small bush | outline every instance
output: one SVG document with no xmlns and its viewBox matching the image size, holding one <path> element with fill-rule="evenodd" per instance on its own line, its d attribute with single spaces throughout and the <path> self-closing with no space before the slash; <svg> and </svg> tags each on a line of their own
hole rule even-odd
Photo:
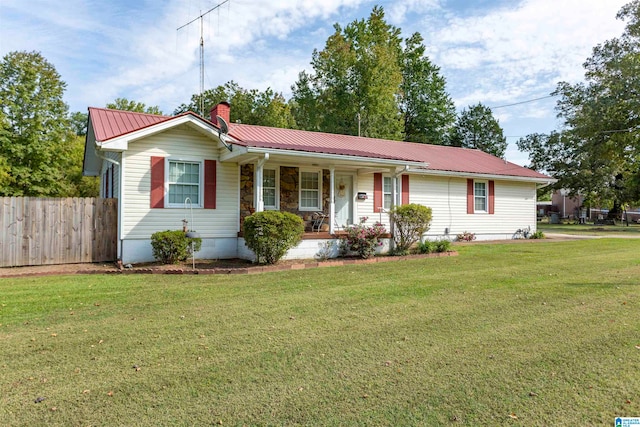
<svg viewBox="0 0 640 427">
<path fill-rule="evenodd" d="M 243 226 L 243 231 L 246 245 L 254 252 L 258 263 L 274 264 L 282 258 L 290 248 L 295 247 L 300 241 L 304 232 L 304 224 L 302 219 L 298 216 L 289 212 L 269 211 L 257 212 L 245 218 Z"/>
<path fill-rule="evenodd" d="M 382 245 L 380 237 L 387 232 L 381 223 L 377 222 L 372 226 L 366 226 L 365 223 L 368 217 L 362 217 L 359 224 L 346 227 L 347 236 L 342 238 L 342 251 L 346 253 L 353 252 L 357 253 L 361 258 L 366 259 L 373 256 L 377 247 Z"/>
<path fill-rule="evenodd" d="M 325 261 L 332 257 L 336 245 L 334 241 L 326 241 L 328 242 L 319 243 L 318 245 L 319 249 L 315 256 L 316 259 L 320 261 Z"/>
<path fill-rule="evenodd" d="M 428 254 L 434 252 L 435 252 L 435 242 L 427 240 L 418 243 L 418 252 L 422 254 Z"/>
<path fill-rule="evenodd" d="M 202 241 L 201 238 L 188 238 L 182 230 L 167 230 L 154 233 L 151 237 L 151 242 L 154 258 L 159 261 L 165 264 L 173 264 L 178 262 L 187 260 L 192 254 L 192 242 L 194 243 L 193 248 L 196 252 L 200 250 Z"/>
<path fill-rule="evenodd" d="M 432 218 L 432 209 L 419 204 L 407 204 L 403 205 L 394 206 L 389 213 L 391 221 L 394 223 L 394 253 L 400 255 L 408 253 L 411 246 L 421 239 L 422 235 L 428 231 Z"/>
<path fill-rule="evenodd" d="M 530 234 L 529 238 L 532 239 L 544 239 L 545 237 L 544 233 L 540 230 Z"/>
<path fill-rule="evenodd" d="M 429 241 L 428 240 L 418 243 L 418 249 L 421 254 L 448 252 L 451 246 L 451 242 L 445 238 L 441 240 Z"/>
<path fill-rule="evenodd" d="M 435 252 L 441 253 L 443 252 L 447 252 L 449 251 L 451 246 L 451 242 L 450 241 L 446 239 L 441 239 L 443 240 L 438 240 L 434 242 L 435 244 Z"/>
<path fill-rule="evenodd" d="M 469 242 L 475 240 L 476 238 L 475 234 L 465 231 L 463 233 L 457 234 L 457 236 L 456 237 L 458 241 L 464 241 Z"/>
</svg>

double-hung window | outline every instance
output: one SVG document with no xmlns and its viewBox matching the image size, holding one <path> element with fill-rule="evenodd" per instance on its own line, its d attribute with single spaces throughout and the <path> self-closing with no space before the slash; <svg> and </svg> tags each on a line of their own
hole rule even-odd
<svg viewBox="0 0 640 427">
<path fill-rule="evenodd" d="M 188 161 L 168 160 L 168 202 L 169 206 L 183 206 L 186 199 L 189 198 L 191 202 L 194 206 L 200 206 L 201 182 L 201 163 Z"/>
<path fill-rule="evenodd" d="M 301 211 L 322 211 L 321 196 L 322 192 L 321 177 L 321 171 L 306 171 L 300 170 L 300 183 L 299 202 Z"/>
<path fill-rule="evenodd" d="M 387 210 L 391 209 L 392 195 L 392 178 L 387 176 L 386 176 L 384 177 L 383 178 L 383 206 L 385 210 Z"/>
<path fill-rule="evenodd" d="M 263 200 L 264 208 L 272 210 L 278 209 L 278 174 L 276 169 L 268 169 L 264 168 L 263 171 Z"/>
<path fill-rule="evenodd" d="M 487 181 L 474 181 L 474 212 L 488 212 L 488 198 Z"/>
<path fill-rule="evenodd" d="M 383 209 L 387 210 L 391 209 L 391 205 L 393 198 L 392 187 L 393 189 L 393 179 L 389 176 L 383 176 Z M 398 178 L 396 181 L 396 199 L 394 202 L 395 206 L 399 204 L 400 188 L 400 181 Z"/>
</svg>

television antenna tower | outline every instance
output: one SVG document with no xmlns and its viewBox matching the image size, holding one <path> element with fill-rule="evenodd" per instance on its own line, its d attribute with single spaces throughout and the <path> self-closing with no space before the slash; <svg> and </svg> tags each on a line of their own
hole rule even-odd
<svg viewBox="0 0 640 427">
<path fill-rule="evenodd" d="M 203 96 L 204 90 L 204 50 L 203 27 L 203 17 L 213 11 L 217 9 L 226 3 L 227 3 L 231 0 L 225 0 L 200 15 L 187 23 L 177 28 L 177 31 L 195 22 L 199 19 L 200 21 L 200 98 L 199 103 L 200 111 L 200 115 L 204 118 L 204 100 Z"/>
</svg>

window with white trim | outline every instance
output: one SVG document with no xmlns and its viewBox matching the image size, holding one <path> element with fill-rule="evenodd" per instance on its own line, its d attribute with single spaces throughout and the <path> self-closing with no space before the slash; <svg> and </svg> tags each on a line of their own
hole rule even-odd
<svg viewBox="0 0 640 427">
<path fill-rule="evenodd" d="M 322 192 L 321 177 L 321 171 L 306 171 L 300 170 L 299 181 L 299 209 L 302 211 L 322 211 L 321 196 Z"/>
<path fill-rule="evenodd" d="M 383 209 L 387 210 L 391 209 L 391 202 L 393 198 L 392 190 L 393 186 L 393 179 L 389 176 L 383 176 Z M 399 200 L 401 194 L 400 183 L 401 179 L 396 179 L 396 199 L 394 204 L 397 205 L 401 204 Z"/>
<path fill-rule="evenodd" d="M 169 160 L 168 165 L 167 183 L 168 187 L 168 206 L 183 206 L 186 199 L 188 197 L 194 206 L 200 206 L 201 182 L 201 162 Z"/>
<path fill-rule="evenodd" d="M 267 209 L 274 210 L 278 209 L 278 184 L 279 178 L 277 169 L 269 169 L 265 168 L 263 171 L 263 200 L 264 208 Z"/>
<path fill-rule="evenodd" d="M 474 212 L 488 212 L 488 187 L 486 181 L 474 181 Z"/>
<path fill-rule="evenodd" d="M 388 176 L 384 176 L 383 179 L 383 206 L 385 210 L 389 210 L 391 208 L 392 194 L 392 178 Z"/>
</svg>

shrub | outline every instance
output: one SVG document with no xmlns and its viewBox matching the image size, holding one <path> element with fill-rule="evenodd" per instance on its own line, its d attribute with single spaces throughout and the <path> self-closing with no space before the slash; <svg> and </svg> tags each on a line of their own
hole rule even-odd
<svg viewBox="0 0 640 427">
<path fill-rule="evenodd" d="M 418 252 L 422 254 L 427 254 L 431 253 L 435 251 L 435 242 L 427 240 L 418 243 Z"/>
<path fill-rule="evenodd" d="M 451 242 L 446 239 L 441 239 L 443 240 L 427 241 L 429 240 L 418 243 L 418 248 L 419 252 L 423 254 L 427 254 L 437 252 L 437 253 L 444 252 L 448 252 L 451 246 Z"/>
<path fill-rule="evenodd" d="M 365 223 L 368 217 L 362 217 L 359 224 L 346 227 L 347 236 L 342 238 L 342 250 L 347 253 L 354 252 L 358 254 L 361 258 L 366 259 L 373 256 L 377 247 L 382 245 L 380 237 L 387 232 L 384 227 L 380 222 L 376 222 L 373 226 L 366 226 Z"/>
<path fill-rule="evenodd" d="M 421 239 L 422 235 L 428 231 L 432 218 L 432 209 L 419 204 L 407 204 L 393 207 L 389 212 L 390 218 L 394 225 L 394 253 L 401 254 L 408 253 L 409 248 L 415 243 Z"/>
<path fill-rule="evenodd" d="M 441 253 L 443 252 L 447 252 L 449 251 L 451 246 L 451 242 L 450 241 L 446 239 L 441 239 L 443 240 L 438 240 L 434 242 L 435 244 L 435 252 Z"/>
<path fill-rule="evenodd" d="M 182 230 L 167 230 L 154 233 L 151 237 L 151 242 L 154 258 L 159 261 L 165 264 L 173 264 L 178 262 L 187 260 L 192 254 L 192 241 L 193 243 L 193 250 L 199 251 L 201 247 L 202 238 L 188 238 Z"/>
<path fill-rule="evenodd" d="M 476 237 L 474 233 L 469 233 L 471 232 L 464 231 L 463 233 L 457 234 L 457 236 L 456 237 L 458 241 L 464 241 L 469 242 L 476 239 Z"/>
<path fill-rule="evenodd" d="M 295 247 L 300 241 L 304 232 L 304 224 L 302 219 L 298 216 L 289 212 L 269 211 L 257 212 L 245 218 L 243 226 L 244 239 L 246 244 L 255 254 L 258 263 L 274 264 L 282 258 L 290 248 Z"/>
<path fill-rule="evenodd" d="M 544 233 L 540 230 L 530 234 L 529 238 L 532 239 L 544 239 L 545 237 Z"/>
<path fill-rule="evenodd" d="M 336 246 L 334 241 L 326 241 L 328 242 L 318 243 L 319 250 L 314 257 L 320 261 L 325 261 L 329 259 L 332 255 Z"/>
</svg>

